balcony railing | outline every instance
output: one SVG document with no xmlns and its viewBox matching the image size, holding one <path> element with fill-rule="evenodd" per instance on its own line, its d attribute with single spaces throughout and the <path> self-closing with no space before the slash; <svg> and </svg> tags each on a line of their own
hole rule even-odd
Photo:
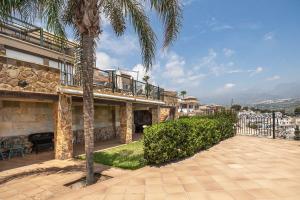
<svg viewBox="0 0 300 200">
<path fill-rule="evenodd" d="M 102 70 L 95 68 L 94 71 L 94 78 L 93 82 L 94 86 L 94 90 L 99 91 L 106 91 L 114 93 L 124 94 L 130 96 L 135 96 L 149 99 L 158 100 L 164 101 L 164 97 L 163 95 L 164 91 L 163 89 L 148 83 L 143 82 L 135 80 L 130 76 L 126 75 L 119 75 L 112 71 L 108 71 Z M 61 70 L 62 74 L 61 80 L 61 84 L 67 86 L 81 86 L 81 80 L 80 73 L 76 73 L 72 70 Z"/>
<path fill-rule="evenodd" d="M 16 18 L 12 17 L 7 17 L 9 18 L 0 18 L 0 33 L 3 34 L 37 45 L 56 51 L 64 53 L 68 55 L 72 55 L 72 50 L 77 47 L 77 44 L 69 41 L 61 37 L 57 36 L 45 31 L 40 27 L 33 25 Z"/>
</svg>

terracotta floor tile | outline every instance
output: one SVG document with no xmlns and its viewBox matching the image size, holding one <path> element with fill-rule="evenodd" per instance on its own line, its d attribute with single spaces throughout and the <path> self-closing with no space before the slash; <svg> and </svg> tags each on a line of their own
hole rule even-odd
<svg viewBox="0 0 300 200">
<path fill-rule="evenodd" d="M 213 147 L 206 151 L 202 151 L 191 157 L 159 167 L 150 166 L 131 172 L 127 172 L 128 176 L 122 176 L 78 190 L 71 190 L 70 188 L 62 186 L 64 182 L 72 180 L 72 177 L 77 179 L 83 175 L 83 170 L 79 170 L 73 173 L 57 173 L 47 176 L 42 176 L 26 177 L 14 180 L 4 184 L 0 185 L 0 200 L 6 200 L 14 198 L 14 200 L 24 198 L 29 200 L 33 200 L 37 199 L 38 195 L 45 194 L 44 199 L 65 200 L 69 199 L 76 200 L 92 200 L 115 199 L 120 200 L 129 199 L 164 200 L 169 199 L 174 200 L 178 199 L 201 200 L 233 200 L 300 200 L 300 159 L 299 142 L 292 141 L 278 140 L 250 137 L 244 137 L 238 136 L 221 142 Z M 26 167 L 22 167 L 11 170 L 0 172 L 0 180 L 8 174 L 13 175 L 30 168 L 39 168 L 45 164 L 37 164 Z M 65 161 L 61 162 L 53 160 L 45 163 L 49 166 L 64 166 Z M 0 169 L 3 168 L 2 163 L 6 163 L 1 161 L 0 165 Z M 108 171 L 117 169 L 111 167 Z M 17 196 L 21 191 L 23 196 Z"/>
<path fill-rule="evenodd" d="M 212 191 L 208 193 L 209 199 L 212 200 L 235 200 L 231 195 L 225 192 L 219 191 Z"/>
<path fill-rule="evenodd" d="M 145 194 L 145 200 L 164 200 L 166 196 L 166 194 L 161 193 L 159 194 Z"/>
<path fill-rule="evenodd" d="M 278 197 L 273 193 L 269 190 L 267 189 L 253 189 L 249 190 L 245 190 L 257 199 L 278 199 Z"/>
<path fill-rule="evenodd" d="M 168 200 L 189 200 L 189 199 L 186 193 L 172 193 L 174 194 L 170 194 L 166 195 L 165 199 Z"/>
<path fill-rule="evenodd" d="M 226 192 L 228 193 L 236 200 L 255 200 L 255 197 L 250 194 L 244 190 L 230 190 Z"/>
<path fill-rule="evenodd" d="M 201 191 L 203 192 L 188 192 L 188 196 L 190 200 L 209 200 L 209 197 L 207 192 Z"/>
<path fill-rule="evenodd" d="M 122 200 L 124 197 L 124 195 L 122 194 L 107 194 L 104 199 L 105 200 Z"/>
<path fill-rule="evenodd" d="M 184 187 L 182 185 L 178 184 L 168 184 L 170 185 L 164 184 L 163 187 L 164 191 L 170 194 L 171 193 L 178 193 L 185 192 Z"/>
<path fill-rule="evenodd" d="M 163 185 L 146 185 L 145 190 L 146 194 L 151 193 L 164 193 Z"/>
<path fill-rule="evenodd" d="M 193 184 L 184 184 L 183 186 L 185 191 L 188 192 L 196 192 L 205 191 L 205 189 L 201 184 L 195 183 L 191 183 Z"/>
</svg>

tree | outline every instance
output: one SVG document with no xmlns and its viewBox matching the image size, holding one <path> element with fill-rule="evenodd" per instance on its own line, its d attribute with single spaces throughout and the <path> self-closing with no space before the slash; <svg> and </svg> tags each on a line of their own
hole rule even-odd
<svg viewBox="0 0 300 200">
<path fill-rule="evenodd" d="M 231 109 L 236 111 L 240 111 L 241 109 L 241 105 L 235 104 L 231 106 Z"/>
<path fill-rule="evenodd" d="M 295 108 L 294 113 L 296 115 L 300 115 L 300 107 L 296 107 L 298 108 Z"/>
<path fill-rule="evenodd" d="M 84 127 L 87 176 L 87 185 L 94 183 L 93 160 L 93 154 L 94 142 L 93 138 L 94 130 L 94 109 L 93 86 L 93 69 L 95 65 L 95 51 L 96 45 L 95 40 L 101 33 L 101 28 L 100 24 L 102 13 L 107 17 L 116 35 L 121 36 L 124 32 L 126 28 L 126 21 L 130 22 L 138 36 L 141 50 L 142 59 L 147 72 L 151 68 L 153 60 L 155 56 L 156 42 L 156 37 L 150 25 L 148 16 L 146 14 L 145 5 L 156 11 L 164 26 L 164 38 L 163 47 L 168 47 L 177 38 L 181 25 L 182 12 L 180 4 L 178 0 L 166 0 L 162 1 L 154 0 L 143 1 L 135 0 L 5 0 L 0 2 L 0 15 L 5 17 L 11 14 L 19 14 L 26 19 L 34 19 L 39 14 L 46 22 L 47 28 L 57 34 L 64 36 L 65 34 L 64 26 L 68 25 L 73 28 L 79 39 L 82 50 L 81 61 L 81 66 L 83 94 Z"/>
<path fill-rule="evenodd" d="M 244 106 L 243 109 L 244 110 L 248 111 L 249 109 L 249 107 L 248 106 Z"/>
<path fill-rule="evenodd" d="M 180 92 L 180 96 L 182 96 L 183 100 L 184 98 L 187 93 L 184 89 L 183 91 Z"/>
<path fill-rule="evenodd" d="M 144 80 L 147 84 L 150 78 L 148 75 L 145 75 L 143 78 L 143 82 Z"/>
</svg>

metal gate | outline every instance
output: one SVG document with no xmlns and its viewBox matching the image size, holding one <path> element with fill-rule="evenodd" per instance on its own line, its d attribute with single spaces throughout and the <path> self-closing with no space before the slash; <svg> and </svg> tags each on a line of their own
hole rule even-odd
<svg viewBox="0 0 300 200">
<path fill-rule="evenodd" d="M 273 113 L 265 113 L 261 114 L 255 113 L 256 114 L 251 113 L 251 114 L 238 113 L 238 121 L 236 125 L 236 129 L 237 135 L 244 135 L 257 136 L 273 138 L 273 139 L 278 138 L 283 138 L 288 139 L 293 135 L 295 130 L 292 125 L 288 124 L 288 120 L 284 120 L 288 118 L 279 113 L 271 112 Z"/>
</svg>

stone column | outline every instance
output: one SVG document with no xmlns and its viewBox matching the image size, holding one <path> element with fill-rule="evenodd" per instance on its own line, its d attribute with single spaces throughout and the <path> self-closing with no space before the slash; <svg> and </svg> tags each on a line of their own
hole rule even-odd
<svg viewBox="0 0 300 200">
<path fill-rule="evenodd" d="M 129 143 L 132 141 L 133 127 L 133 114 L 132 103 L 126 102 L 126 105 L 124 106 L 120 106 L 120 129 L 121 127 L 120 139 L 122 143 Z"/>
<path fill-rule="evenodd" d="M 72 97 L 67 95 L 61 94 L 60 93 L 58 103 L 55 104 L 55 113 L 54 117 L 55 123 L 55 135 L 54 139 L 55 149 L 55 158 L 58 159 L 65 160 L 63 159 L 68 159 L 73 157 L 73 144 L 72 139 L 73 141 L 72 124 Z"/>
<path fill-rule="evenodd" d="M 6 50 L 4 46 L 5 45 L 0 44 L 0 55 L 6 55 Z"/>
<path fill-rule="evenodd" d="M 152 124 L 156 124 L 160 122 L 160 106 L 155 106 L 157 107 L 151 108 L 152 120 Z"/>
</svg>

